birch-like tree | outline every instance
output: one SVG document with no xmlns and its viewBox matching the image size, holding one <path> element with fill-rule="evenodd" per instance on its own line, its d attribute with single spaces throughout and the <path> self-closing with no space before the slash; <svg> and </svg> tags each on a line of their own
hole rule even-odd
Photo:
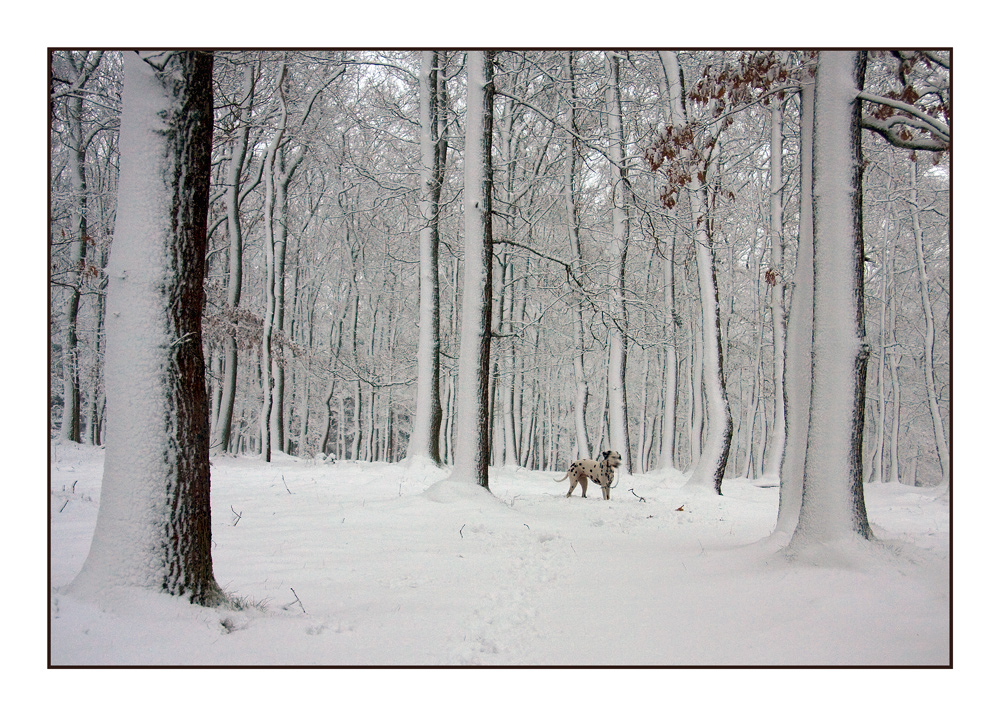
<svg viewBox="0 0 1000 716">
<path fill-rule="evenodd" d="M 122 112 L 120 185 L 116 231 L 109 266 L 106 373 L 108 425 L 102 493 L 93 540 L 82 571 L 70 586 L 74 592 L 100 600 L 110 589 L 135 587 L 188 597 L 193 604 L 211 605 L 223 598 L 212 569 L 209 446 L 209 404 L 206 390 L 201 328 L 213 120 L 212 54 L 207 52 L 147 52 L 125 52 L 125 82 Z"/>
</svg>

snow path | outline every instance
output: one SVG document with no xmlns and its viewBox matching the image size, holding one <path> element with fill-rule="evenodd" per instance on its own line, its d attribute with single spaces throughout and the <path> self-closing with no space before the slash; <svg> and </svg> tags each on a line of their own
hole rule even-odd
<svg viewBox="0 0 1000 716">
<path fill-rule="evenodd" d="M 764 664 L 946 664 L 949 659 L 948 507 L 927 490 L 877 485 L 869 489 L 869 505 L 882 546 L 858 553 L 834 551 L 792 563 L 765 546 L 776 512 L 778 489 L 726 482 L 725 497 L 681 490 L 682 476 L 637 475 L 621 482 L 610 501 L 565 497 L 565 483 L 551 482 L 558 474 L 504 468 L 491 472 L 491 496 L 475 486 L 441 481 L 448 472 L 386 464 L 317 463 L 280 456 L 270 466 L 252 458 L 213 458 L 213 528 L 215 573 L 225 589 L 265 608 L 236 611 L 199 609 L 161 595 L 131 592 L 102 610 L 61 593 L 85 559 L 96 516 L 102 465 L 101 450 L 57 444 L 52 465 L 52 663 L 441 665 Z"/>
</svg>

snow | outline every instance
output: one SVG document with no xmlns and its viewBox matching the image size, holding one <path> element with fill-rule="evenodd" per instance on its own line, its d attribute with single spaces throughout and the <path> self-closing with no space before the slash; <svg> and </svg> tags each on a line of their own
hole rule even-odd
<svg viewBox="0 0 1000 716">
<path fill-rule="evenodd" d="M 216 578 L 228 592 L 255 606 L 240 610 L 194 608 L 185 601 L 140 589 L 124 589 L 98 606 L 73 596 L 65 589 L 83 565 L 97 518 L 104 451 L 59 441 L 51 446 L 51 664 L 56 665 L 702 665 L 947 665 L 950 660 L 949 503 L 932 490 L 895 485 L 870 485 L 866 496 L 878 543 L 817 549 L 792 561 L 769 540 L 777 513 L 778 488 L 727 480 L 723 497 L 686 487 L 681 473 L 623 476 L 609 501 L 566 497 L 558 473 L 491 468 L 491 493 L 473 484 L 446 480 L 448 469 L 385 463 L 325 462 L 276 454 L 271 464 L 252 457 L 213 456 L 213 551 Z"/>
<path fill-rule="evenodd" d="M 156 554 L 162 533 L 159 528 L 166 520 L 164 495 L 164 455 L 174 450 L 167 439 L 169 418 L 164 411 L 169 403 L 161 380 L 169 357 L 166 346 L 174 338 L 165 322 L 163 305 L 164 277 L 168 272 L 165 236 L 170 235 L 170 196 L 162 178 L 165 152 L 162 115 L 170 109 L 169 99 L 151 66 L 134 52 L 122 53 L 126 70 L 122 116 L 120 184 L 128 189 L 119 193 L 114 246 L 109 259 L 106 321 L 107 341 L 105 367 L 108 433 L 107 486 L 101 525 L 96 531 L 94 555 L 75 586 L 82 591 L 98 592 L 110 581 L 151 586 L 157 581 Z M 136 503 L 149 510 L 151 519 L 143 521 L 132 519 Z M 157 53 L 143 53 L 146 58 L 155 58 Z"/>
</svg>

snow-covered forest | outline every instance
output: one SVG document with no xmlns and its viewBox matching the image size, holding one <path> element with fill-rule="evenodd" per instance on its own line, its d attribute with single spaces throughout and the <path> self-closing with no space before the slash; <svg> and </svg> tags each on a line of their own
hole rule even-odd
<svg viewBox="0 0 1000 716">
<path fill-rule="evenodd" d="M 512 508 L 526 494 L 531 518 L 552 523 L 521 559 L 544 582 L 566 575 L 539 567 L 575 554 L 572 525 L 544 500 L 539 475 L 560 476 L 574 460 L 622 453 L 613 503 L 630 502 L 590 524 L 662 540 L 701 515 L 741 524 L 734 536 L 802 556 L 841 540 L 902 542 L 947 560 L 951 441 L 951 59 L 949 51 L 249 51 L 130 53 L 73 50 L 50 53 L 50 421 L 53 454 L 53 525 L 76 518 L 72 554 L 53 561 L 63 613 L 88 620 L 61 589 L 75 578 L 76 596 L 103 593 L 95 584 L 117 579 L 211 604 L 215 588 L 209 542 L 223 543 L 213 525 L 239 520 L 239 480 L 246 480 L 248 500 L 266 501 L 251 473 L 291 498 L 319 474 L 342 474 L 346 486 L 390 476 L 374 492 L 381 501 L 425 491 L 434 505 L 465 501 L 490 517 L 471 518 L 460 540 L 506 530 L 468 485 L 484 487 Z M 135 577 L 122 552 L 137 545 L 143 565 L 162 539 L 144 522 L 125 538 L 117 529 L 162 497 L 154 480 L 136 491 L 131 475 L 158 471 L 185 486 L 162 523 L 171 537 L 166 573 Z M 943 663 L 941 650 L 919 651 L 901 639 L 883 653 L 790 649 L 771 660 L 737 649 L 735 663 L 903 663 Z M 532 651 L 491 632 L 474 645 L 399 656 L 409 663 L 533 663 Z M 62 510 L 90 509 L 65 483 L 78 468 L 102 512 L 70 518 Z M 656 663 L 652 638 L 609 661 Z M 403 521 L 441 509 L 393 502 L 388 513 Z M 726 654 L 692 644 L 689 663 L 727 663 Z M 888 515 L 926 502 L 928 514 L 911 522 Z M 356 650 L 356 659 L 393 664 L 393 652 Z M 528 604 L 505 617 L 520 624 L 532 614 Z M 215 482 L 221 473 L 228 504 L 216 503 Z M 554 648 L 539 659 L 560 664 L 566 653 Z M 82 647 L 66 660 L 103 657 Z M 928 571 L 937 590 L 942 577 L 937 560 Z M 212 460 L 212 515 L 208 515 L 209 454 Z M 321 501 L 343 498 L 309 487 Z M 719 532 L 711 544 L 733 548 Z"/>
<path fill-rule="evenodd" d="M 703 320 L 697 249 L 709 238 L 717 295 L 719 359 L 732 426 L 725 479 L 752 479 L 777 474 L 786 430 L 781 373 L 800 226 L 801 85 L 812 59 L 799 53 L 677 53 L 689 123 L 711 135 L 704 162 L 705 227 L 693 214 L 679 162 L 651 172 L 648 157 L 665 127 L 673 123 L 664 61 L 657 52 L 497 52 L 494 59 L 492 314 L 488 413 L 492 464 L 549 469 L 613 446 L 636 474 L 670 465 L 686 471 L 696 463 L 708 428 Z M 328 455 L 336 459 L 398 461 L 407 455 L 417 418 L 418 364 L 421 319 L 421 233 L 434 211 L 437 271 L 425 284 L 437 289 L 440 426 L 435 453 L 446 463 L 453 461 L 463 279 L 463 184 L 466 53 L 436 52 L 434 126 L 421 130 L 419 52 L 218 52 L 215 59 L 215 117 L 203 340 L 212 410 L 212 449 L 237 454 Z M 864 134 L 864 316 L 869 358 L 864 421 L 864 479 L 933 486 L 946 477 L 949 415 L 949 155 L 897 149 L 875 133 Z M 52 57 L 52 426 L 66 440 L 100 445 L 105 438 L 104 351 L 106 267 L 115 230 L 122 70 L 120 53 L 55 52 Z M 872 53 L 864 80 L 867 91 L 892 98 L 947 82 L 947 59 Z M 421 131 L 433 133 L 434 208 L 423 190 Z M 900 118 L 890 105 L 865 104 L 866 116 L 890 126 Z M 925 98 L 947 121 L 947 86 Z M 767 74 L 742 87 L 734 76 L 757 69 Z"/>
</svg>

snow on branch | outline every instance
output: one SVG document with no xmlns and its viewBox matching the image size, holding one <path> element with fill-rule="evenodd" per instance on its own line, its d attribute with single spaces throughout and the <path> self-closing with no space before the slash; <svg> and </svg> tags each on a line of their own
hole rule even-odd
<svg viewBox="0 0 1000 716">
<path fill-rule="evenodd" d="M 875 95 L 868 92 L 861 92 L 857 95 L 862 100 L 899 110 L 909 115 L 911 119 L 906 124 L 930 132 L 946 145 L 950 145 L 950 128 L 948 124 L 922 111 L 913 105 L 901 100 Z M 889 119 L 899 119 L 901 115 L 895 115 Z M 873 120 L 873 124 L 879 124 Z"/>
</svg>

